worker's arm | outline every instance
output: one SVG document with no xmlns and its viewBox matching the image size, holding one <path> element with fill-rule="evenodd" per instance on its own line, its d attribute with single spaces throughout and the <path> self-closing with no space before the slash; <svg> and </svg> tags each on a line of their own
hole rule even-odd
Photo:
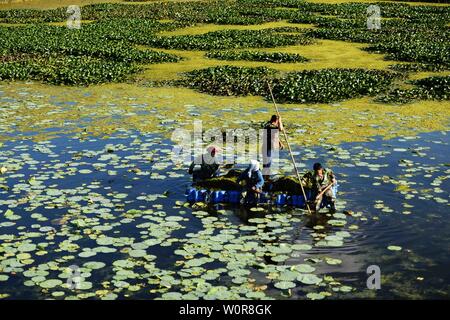
<svg viewBox="0 0 450 320">
<path fill-rule="evenodd" d="M 258 178 L 256 185 L 255 184 L 256 189 L 257 189 L 261 190 L 264 184 L 264 179 L 262 174 L 261 171 L 259 171 L 257 172 Z"/>
<path fill-rule="evenodd" d="M 284 127 L 280 116 L 279 119 L 279 129 L 280 131 L 284 131 Z"/>
<path fill-rule="evenodd" d="M 280 149 L 284 149 L 284 145 L 281 140 L 280 137 L 281 133 L 284 129 L 282 124 L 280 120 L 278 128 L 276 132 L 276 138 L 278 141 L 278 148 Z"/>
<path fill-rule="evenodd" d="M 329 181 L 335 185 L 337 184 L 337 180 L 333 171 L 331 170 L 330 169 L 329 176 Z"/>
</svg>

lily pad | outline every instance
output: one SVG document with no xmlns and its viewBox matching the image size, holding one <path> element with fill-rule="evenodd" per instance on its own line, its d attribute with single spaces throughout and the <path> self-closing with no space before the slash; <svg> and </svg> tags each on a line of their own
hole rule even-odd
<svg viewBox="0 0 450 320">
<path fill-rule="evenodd" d="M 297 280 L 305 284 L 312 285 L 314 285 L 319 284 L 322 280 L 322 279 L 313 274 L 300 274 L 297 278 Z"/>
<path fill-rule="evenodd" d="M 395 251 L 401 251 L 402 249 L 402 247 L 401 246 L 391 245 L 387 247 L 388 250 Z"/>
<path fill-rule="evenodd" d="M 39 286 L 46 289 L 51 289 L 57 286 L 60 286 L 63 282 L 61 280 L 57 279 L 48 279 L 50 280 L 46 280 L 39 283 Z"/>
<path fill-rule="evenodd" d="M 315 300 L 320 300 L 325 298 L 325 296 L 323 294 L 319 293 L 308 293 L 307 296 L 308 299 Z"/>
<path fill-rule="evenodd" d="M 284 290 L 289 289 L 295 288 L 296 286 L 297 285 L 293 282 L 289 281 L 279 281 L 281 282 L 276 282 L 274 285 L 276 288 Z"/>
</svg>

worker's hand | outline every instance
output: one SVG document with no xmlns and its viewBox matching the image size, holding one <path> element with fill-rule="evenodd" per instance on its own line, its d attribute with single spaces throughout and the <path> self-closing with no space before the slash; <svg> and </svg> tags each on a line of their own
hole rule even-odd
<svg viewBox="0 0 450 320">
<path fill-rule="evenodd" d="M 331 182 L 332 182 L 333 185 L 336 185 L 337 183 L 337 181 L 334 177 Z"/>
<path fill-rule="evenodd" d="M 261 193 L 261 190 L 256 187 L 252 187 L 252 191 L 254 191 L 256 193 Z"/>
<path fill-rule="evenodd" d="M 283 132 L 284 131 L 284 127 L 282 121 L 281 120 L 281 116 L 279 119 L 279 130 Z"/>
<path fill-rule="evenodd" d="M 280 142 L 280 147 L 279 145 L 280 150 L 283 150 L 284 149 L 284 145 Z"/>
</svg>

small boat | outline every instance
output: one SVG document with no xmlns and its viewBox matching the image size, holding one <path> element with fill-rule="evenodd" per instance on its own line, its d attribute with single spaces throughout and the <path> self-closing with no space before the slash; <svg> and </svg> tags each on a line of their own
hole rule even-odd
<svg viewBox="0 0 450 320">
<path fill-rule="evenodd" d="M 243 191 L 241 187 L 234 190 L 212 190 L 195 186 L 191 187 L 186 190 L 186 201 L 192 204 L 200 202 L 214 204 L 230 204 L 234 205 L 247 204 L 266 204 L 278 206 L 289 206 L 306 209 L 306 202 L 311 203 L 314 199 L 312 189 L 305 189 L 307 199 L 305 200 L 304 196 L 298 192 L 293 192 L 278 190 L 270 190 L 270 186 L 265 186 L 263 190 L 256 199 L 248 199 L 246 196 L 246 191 Z M 330 205 L 325 196 L 321 204 L 321 208 L 328 208 Z M 336 196 L 338 189 L 338 185 L 332 187 L 332 191 Z"/>
</svg>

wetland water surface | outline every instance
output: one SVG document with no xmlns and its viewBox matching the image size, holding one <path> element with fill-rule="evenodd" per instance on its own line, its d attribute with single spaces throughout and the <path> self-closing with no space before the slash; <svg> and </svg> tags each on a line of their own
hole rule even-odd
<svg viewBox="0 0 450 320">
<path fill-rule="evenodd" d="M 405 5 L 383 5 L 383 28 L 375 33 L 366 31 L 366 5 L 310 5 L 304 2 L 299 10 L 284 2 L 274 7 L 250 1 L 235 1 L 229 11 L 226 3 L 176 4 L 130 2 L 129 6 L 102 5 L 83 8 L 82 31 L 73 34 L 65 29 L 66 9 L 51 11 L 4 12 L 1 23 L 4 48 L 2 79 L 22 79 L 77 85 L 118 81 L 133 72 L 132 61 L 144 68 L 125 82 L 82 87 L 54 86 L 30 81 L 0 82 L 0 299 L 238 299 L 449 298 L 449 179 L 449 110 L 446 91 L 448 71 L 445 41 L 441 41 L 447 25 L 445 8 L 411 8 Z M 257 93 L 262 96 L 211 96 L 214 76 L 183 87 L 169 87 L 173 80 L 185 80 L 181 72 L 190 72 L 209 67 L 231 85 L 242 72 L 257 75 L 255 67 L 267 67 L 277 71 L 275 78 L 284 87 L 284 72 L 312 70 L 307 79 L 318 79 L 319 87 L 300 80 L 287 101 L 299 103 L 279 105 L 302 172 L 318 160 L 334 170 L 339 181 L 338 213 L 309 215 L 303 210 L 284 207 L 264 206 L 247 210 L 223 205 L 186 204 L 184 194 L 191 181 L 186 171 L 189 161 L 178 163 L 170 161 L 174 143 L 167 138 L 178 128 L 191 129 L 195 120 L 201 120 L 205 130 L 218 125 L 221 129 L 258 127 L 271 116 L 273 107 L 257 87 L 273 76 L 240 82 L 237 87 L 249 87 L 243 92 L 232 90 L 228 94 Z M 78 3 L 53 1 L 15 1 L 1 8 L 61 7 Z M 233 52 L 229 61 L 206 56 L 211 49 L 261 50 L 242 60 L 242 52 Z M 366 285 L 368 266 L 377 266 L 381 272 L 381 290 L 369 290 Z M 305 58 L 296 63 L 273 63 L 250 56 L 272 57 L 277 53 L 290 58 L 295 54 Z M 287 153 L 282 151 L 279 174 L 294 174 Z M 372 95 L 389 89 L 402 89 L 378 103 Z M 329 70 L 329 80 L 324 81 L 317 70 L 349 67 L 350 71 Z M 42 18 L 52 25 L 33 25 Z M 433 19 L 415 19 L 428 13 Z M 150 49 L 176 55 L 146 52 Z M 98 3 L 90 0 L 78 4 Z"/>
<path fill-rule="evenodd" d="M 338 213 L 333 216 L 307 216 L 304 211 L 279 208 L 244 210 L 230 207 L 194 208 L 184 204 L 184 191 L 191 181 L 186 172 L 187 165 L 174 165 L 170 160 L 173 143 L 159 135 L 125 130 L 119 130 L 107 138 L 95 138 L 85 134 L 65 135 L 47 141 L 33 142 L 29 140 L 5 142 L 0 150 L 0 163 L 9 170 L 0 177 L 0 295 L 11 298 L 37 298 L 80 299 L 100 297 L 104 299 L 141 298 L 195 299 L 260 298 L 308 298 L 313 299 L 355 297 L 400 298 L 448 298 L 449 230 L 447 219 L 449 193 L 448 132 L 436 132 L 395 139 L 297 149 L 296 156 L 303 171 L 318 159 L 335 170 L 340 184 Z M 366 289 L 366 267 L 378 264 L 382 275 L 381 290 L 375 291 Z M 292 166 L 285 160 L 280 160 L 284 171 L 291 174 Z M 352 211 L 353 215 L 343 215 L 343 209 Z M 78 285 L 74 291 L 68 287 L 74 283 Z M 287 159 L 288 155 L 282 152 L 281 159 Z"/>
</svg>

